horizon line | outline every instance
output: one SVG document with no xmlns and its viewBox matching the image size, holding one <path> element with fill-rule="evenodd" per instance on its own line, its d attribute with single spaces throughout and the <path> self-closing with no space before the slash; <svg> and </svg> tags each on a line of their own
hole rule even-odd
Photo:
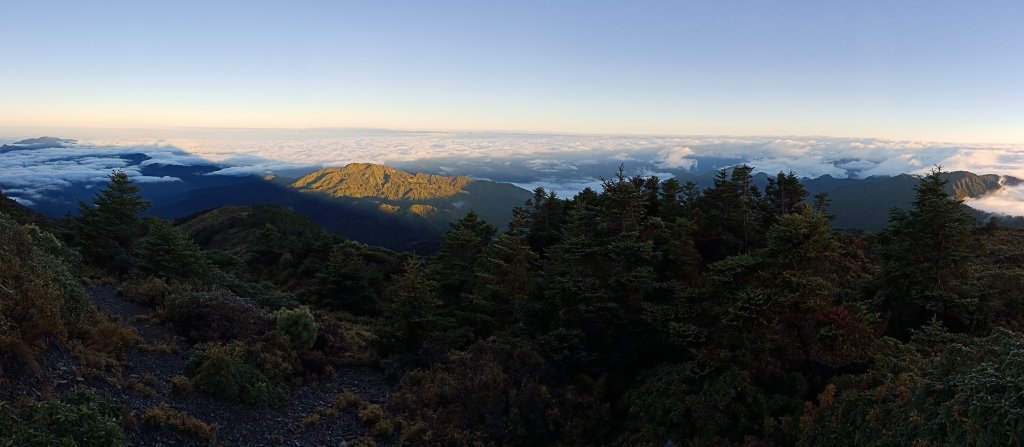
<svg viewBox="0 0 1024 447">
<path fill-rule="evenodd" d="M 922 138 L 918 139 L 902 137 L 896 138 L 861 136 L 846 136 L 822 134 L 728 134 L 706 133 L 638 133 L 622 132 L 618 133 L 511 130 L 426 129 L 410 128 L 320 126 L 312 127 L 262 127 L 200 126 L 141 126 L 129 127 L 83 126 L 0 125 L 0 132 L 10 129 L 91 130 L 113 131 L 180 130 L 233 131 L 301 132 L 306 131 L 368 131 L 419 134 L 474 134 L 585 137 L 677 138 L 818 138 L 852 140 L 869 140 L 899 142 L 910 142 L 946 145 L 997 146 L 1023 146 L 1024 141 L 1016 142 L 1007 141 L 991 142 L 941 140 Z"/>
</svg>

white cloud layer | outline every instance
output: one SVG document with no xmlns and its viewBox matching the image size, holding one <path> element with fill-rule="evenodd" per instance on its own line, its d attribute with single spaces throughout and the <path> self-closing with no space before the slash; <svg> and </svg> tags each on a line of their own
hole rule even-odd
<svg viewBox="0 0 1024 447">
<path fill-rule="evenodd" d="M 453 172 L 489 178 L 498 171 L 517 173 L 521 187 L 546 186 L 567 195 L 584 185 L 597 185 L 599 175 L 610 176 L 615 173 L 606 166 L 623 163 L 639 172 L 677 173 L 689 170 L 700 171 L 744 161 L 765 172 L 794 171 L 801 176 L 861 177 L 925 172 L 937 164 L 948 170 L 967 170 L 981 174 L 991 173 L 1024 177 L 1024 146 L 963 145 L 891 140 L 816 137 L 656 137 L 367 131 L 313 130 L 308 131 L 213 131 L 188 138 L 144 139 L 105 138 L 86 141 L 72 147 L 15 151 L 0 154 L 0 187 L 23 203 L 42 199 L 45 192 L 78 183 L 104 182 L 111 169 L 123 169 L 140 181 L 176 181 L 173 177 L 142 177 L 140 169 L 119 156 L 130 153 L 146 153 L 150 158 L 141 164 L 188 165 L 213 162 L 224 167 L 215 174 L 226 175 L 270 174 L 283 170 L 314 166 L 339 166 L 352 162 L 401 163 L 430 159 L 418 166 L 442 165 Z M 1010 195 L 1005 200 L 1013 202 L 1022 197 Z M 15 141 L 5 135 L 0 141 Z M 71 139 L 76 135 L 58 135 Z"/>
<path fill-rule="evenodd" d="M 72 147 L 19 150 L 0 154 L 0 185 L 6 195 L 21 203 L 29 205 L 45 198 L 46 192 L 58 190 L 77 184 L 93 184 L 106 181 L 112 170 L 121 169 L 136 181 L 143 183 L 178 181 L 178 178 L 166 176 L 155 177 L 142 175 L 140 167 L 120 156 L 135 153 L 145 153 L 151 158 L 142 164 L 194 164 L 202 161 L 198 158 L 184 154 L 176 149 L 158 145 L 141 147 L 77 145 Z"/>
<path fill-rule="evenodd" d="M 967 202 L 969 206 L 986 212 L 1011 216 L 1024 216 L 1024 185 L 1008 186 L 1004 185 L 1004 187 L 980 198 L 972 199 Z"/>
</svg>

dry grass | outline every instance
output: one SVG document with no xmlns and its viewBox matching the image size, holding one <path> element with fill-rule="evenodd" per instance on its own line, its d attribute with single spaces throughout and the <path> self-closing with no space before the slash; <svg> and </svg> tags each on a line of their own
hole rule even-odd
<svg viewBox="0 0 1024 447">
<path fill-rule="evenodd" d="M 363 399 L 350 391 L 346 390 L 340 395 L 335 398 L 334 407 L 342 410 L 353 407 L 358 407 L 364 403 Z"/>
<path fill-rule="evenodd" d="M 317 425 L 321 422 L 321 417 L 319 414 L 319 409 L 312 414 L 301 421 L 300 426 L 305 429 L 311 428 Z"/>
<path fill-rule="evenodd" d="M 158 379 L 155 384 L 152 384 L 152 381 L 144 377 L 142 381 L 132 378 L 123 381 L 122 384 L 125 388 L 136 393 L 150 397 L 158 397 L 157 387 L 160 385 Z M 156 380 L 155 376 L 152 380 Z"/>
<path fill-rule="evenodd" d="M 359 411 L 359 417 L 363 424 L 369 427 L 373 435 L 379 438 L 385 438 L 391 436 L 395 430 L 395 421 L 379 404 L 364 404 Z"/>
<path fill-rule="evenodd" d="M 377 447 L 377 444 L 374 438 L 368 436 L 364 436 L 358 440 L 356 445 L 359 447 Z"/>
<path fill-rule="evenodd" d="M 185 413 L 174 409 L 165 404 L 159 406 L 146 409 L 143 418 L 143 422 L 147 424 L 159 427 L 165 427 L 191 434 L 201 439 L 206 441 L 211 445 L 215 445 L 219 431 L 219 425 L 215 424 L 208 424 Z"/>
<path fill-rule="evenodd" d="M 192 392 L 192 383 L 190 379 L 184 376 L 178 375 L 171 378 L 170 383 L 171 391 L 178 394 L 184 395 L 188 394 Z"/>
<path fill-rule="evenodd" d="M 109 317 L 92 307 L 71 330 L 71 340 L 70 344 L 72 353 L 89 367 L 101 370 L 108 370 L 119 374 L 123 365 L 124 355 L 127 348 L 140 345 L 143 341 L 136 329 L 125 324 L 120 316 Z"/>
<path fill-rule="evenodd" d="M 335 398 L 331 407 L 317 409 L 308 417 L 302 421 L 301 426 L 306 429 L 318 424 L 324 419 L 336 419 L 342 411 L 349 409 L 355 409 L 361 422 L 368 427 L 372 436 L 378 438 L 386 438 L 394 434 L 397 424 L 395 418 L 385 411 L 380 405 L 369 403 L 350 391 L 346 390 Z M 373 438 L 365 438 L 372 442 Z"/>
</svg>

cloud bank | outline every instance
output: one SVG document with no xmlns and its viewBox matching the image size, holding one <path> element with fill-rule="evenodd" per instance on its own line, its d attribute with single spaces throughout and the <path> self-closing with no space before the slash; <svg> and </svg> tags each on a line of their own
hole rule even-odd
<svg viewBox="0 0 1024 447">
<path fill-rule="evenodd" d="M 1004 187 L 982 197 L 968 200 L 967 205 L 973 208 L 990 213 L 1012 216 L 1024 216 L 1024 185 L 1008 186 L 1004 184 Z"/>
<path fill-rule="evenodd" d="M 293 174 L 315 167 L 340 166 L 353 162 L 385 163 L 404 169 L 463 175 L 516 183 L 524 187 L 545 186 L 567 197 L 583 186 L 599 184 L 600 178 L 612 176 L 621 162 L 630 174 L 657 173 L 663 177 L 686 172 L 700 173 L 745 162 L 764 172 L 793 171 L 805 177 L 829 176 L 851 178 L 926 172 L 937 164 L 948 170 L 967 170 L 976 173 L 1010 175 L 1024 178 L 1024 146 L 965 145 L 893 140 L 817 137 L 659 137 L 420 132 L 399 132 L 368 130 L 253 131 L 225 130 L 178 138 L 121 138 L 110 136 L 83 141 L 68 147 L 21 150 L 0 154 L 0 187 L 24 204 L 43 199 L 46 192 L 76 184 L 93 184 L 105 181 L 111 169 L 123 169 L 140 182 L 177 181 L 175 177 L 146 177 L 140 169 L 154 164 L 175 165 L 217 164 L 220 168 L 214 175 Z M 1006 207 L 1024 196 L 1010 195 L 971 203 L 978 206 Z M 150 159 L 137 163 L 123 157 L 127 154 L 145 153 Z M 0 142 L 17 140 L 0 136 Z M 76 135 L 58 135 L 70 139 Z"/>
<path fill-rule="evenodd" d="M 142 165 L 163 164 L 177 165 L 201 163 L 202 159 L 183 153 L 179 150 L 163 146 L 132 147 L 113 146 L 71 145 L 67 147 L 45 148 L 11 151 L 0 155 L 0 185 L 6 195 L 25 205 L 31 205 L 46 198 L 47 193 L 76 185 L 89 186 L 106 181 L 110 172 L 116 169 L 123 170 L 137 182 L 146 183 L 181 181 L 177 178 L 168 176 L 148 176 L 141 173 Z M 126 155 L 144 153 L 150 158 L 140 163 L 135 163 Z"/>
</svg>

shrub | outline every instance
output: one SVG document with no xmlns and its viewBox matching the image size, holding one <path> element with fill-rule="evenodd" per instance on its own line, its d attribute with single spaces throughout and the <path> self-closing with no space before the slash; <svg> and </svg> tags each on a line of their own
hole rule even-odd
<svg viewBox="0 0 1024 447">
<path fill-rule="evenodd" d="M 336 409 L 342 410 L 354 407 L 359 407 L 364 404 L 363 399 L 350 391 L 346 390 L 340 395 L 335 398 L 333 405 Z"/>
<path fill-rule="evenodd" d="M 243 281 L 228 273 L 226 273 L 218 269 L 214 269 L 211 278 L 211 284 L 217 287 L 225 289 L 236 295 L 246 297 L 260 307 L 271 310 L 275 310 L 296 305 L 296 301 L 291 294 L 278 291 L 273 287 L 265 283 L 256 283 Z"/>
<path fill-rule="evenodd" d="M 121 316 L 109 316 L 91 307 L 76 325 L 72 326 L 70 333 L 72 337 L 71 346 L 72 353 L 92 368 L 103 369 L 117 369 L 121 366 L 127 348 L 140 345 L 143 340 L 136 329 L 125 324 Z"/>
<path fill-rule="evenodd" d="M 54 281 L 59 284 L 63 298 L 61 310 L 61 317 L 65 323 L 74 323 L 85 311 L 89 304 L 86 292 L 80 281 L 72 274 L 68 265 L 68 261 L 78 260 L 78 254 L 62 243 L 52 234 L 41 229 L 34 225 L 25 225 L 21 229 L 27 236 L 36 251 L 35 263 L 37 268 L 42 271 L 51 273 Z"/>
<path fill-rule="evenodd" d="M 143 422 L 147 424 L 159 427 L 167 427 L 176 430 L 194 435 L 214 445 L 218 435 L 219 429 L 219 425 L 206 423 L 183 412 L 174 409 L 165 404 L 159 406 L 146 409 L 143 416 Z"/>
<path fill-rule="evenodd" d="M 7 402 L 0 402 L 0 445 L 9 446 L 41 446 L 102 447 L 126 445 L 126 438 L 122 427 L 128 412 L 108 398 L 98 396 L 92 391 L 77 389 L 62 396 L 58 399 L 32 403 L 16 407 Z"/>
<path fill-rule="evenodd" d="M 378 337 L 371 328 L 359 323 L 343 320 L 330 314 L 316 311 L 315 316 L 318 323 L 316 350 L 322 352 L 327 358 L 336 363 L 366 365 L 376 364 L 378 357 L 377 349 Z"/>
<path fill-rule="evenodd" d="M 288 337 L 293 347 L 300 349 L 310 349 L 316 340 L 318 327 L 313 315 L 308 307 L 303 306 L 295 309 L 283 309 L 274 313 L 275 324 L 278 331 Z"/>
<path fill-rule="evenodd" d="M 205 281 L 209 279 L 211 271 L 211 265 L 204 252 L 189 237 L 169 223 L 161 220 L 151 220 L 148 224 L 146 236 L 140 239 L 138 243 L 139 256 L 146 270 L 162 277 L 189 280 Z"/>
<path fill-rule="evenodd" d="M 395 427 L 394 419 L 378 404 L 364 404 L 360 409 L 358 415 L 363 424 L 372 427 L 371 433 L 375 436 L 383 438 L 391 436 L 393 434 Z"/>
<path fill-rule="evenodd" d="M 34 233 L 17 224 L 6 215 L 0 213 L 0 364 L 13 360 L 20 365 L 35 366 L 35 347 L 41 345 L 41 337 L 45 334 L 65 335 L 65 321 L 75 321 L 88 305 L 83 288 L 74 279 L 61 259 L 43 251 L 33 238 Z"/>
<path fill-rule="evenodd" d="M 217 288 L 211 289 L 186 289 L 169 296 L 160 312 L 160 318 L 169 323 L 193 341 L 226 341 L 250 336 L 261 332 L 265 325 L 265 314 L 249 301 L 239 297 L 228 291 Z"/>
<path fill-rule="evenodd" d="M 430 369 L 413 371 L 405 375 L 391 399 L 392 408 L 402 415 L 403 427 L 409 427 L 400 435 L 405 442 L 412 445 L 430 444 L 439 445 L 598 445 L 607 439 L 608 421 L 608 405 L 602 402 L 603 384 L 598 381 L 560 382 L 549 376 L 550 367 L 533 346 L 520 340 L 491 338 L 477 343 L 464 352 L 452 353 L 447 361 Z M 374 410 L 365 410 L 361 405 L 360 413 L 363 420 L 372 420 Z M 375 431 L 380 434 L 387 426 L 375 426 Z"/>
<path fill-rule="evenodd" d="M 186 376 L 176 375 L 170 379 L 170 383 L 171 391 L 175 393 L 184 395 L 190 393 L 192 390 L 192 383 Z"/>
<path fill-rule="evenodd" d="M 160 278 L 150 276 L 145 278 L 135 277 L 130 278 L 122 283 L 118 288 L 118 292 L 128 300 L 153 305 L 162 305 L 171 290 L 170 286 Z"/>
<path fill-rule="evenodd" d="M 122 386 L 126 389 L 141 395 L 153 398 L 157 397 L 158 395 L 157 387 L 159 386 L 159 382 L 154 383 L 147 378 L 152 376 L 154 380 L 156 376 L 149 375 L 148 377 L 144 377 L 142 381 L 134 378 L 130 378 L 122 382 Z"/>
<path fill-rule="evenodd" d="M 851 445 L 878 446 L 901 445 L 929 446 L 948 445 L 1020 445 L 1024 419 L 1021 409 L 1021 397 L 1024 392 L 1024 337 L 1019 333 L 998 329 L 985 337 L 970 337 L 948 333 L 934 320 L 915 335 L 911 343 L 900 348 L 885 350 L 878 369 L 861 375 L 844 377 L 829 385 L 819 394 L 817 406 L 807 406 L 800 421 L 802 432 L 797 446 L 828 446 Z"/>
<path fill-rule="evenodd" d="M 237 342 L 228 345 L 216 344 L 201 345 L 194 348 L 187 364 L 189 370 L 194 374 L 193 385 L 199 391 L 233 401 L 262 405 L 275 405 L 283 403 L 287 397 L 281 374 L 269 363 L 267 358 L 260 355 L 259 346 L 247 346 Z"/>
</svg>

